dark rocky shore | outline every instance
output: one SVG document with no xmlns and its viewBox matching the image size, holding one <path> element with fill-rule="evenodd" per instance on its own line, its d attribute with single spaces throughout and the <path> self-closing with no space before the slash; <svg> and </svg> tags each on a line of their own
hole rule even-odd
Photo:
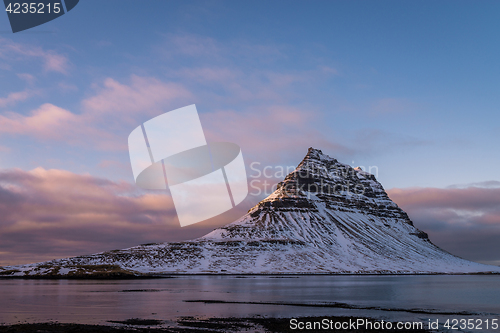
<svg viewBox="0 0 500 333">
<path fill-rule="evenodd" d="M 24 324 L 6 325 L 0 326 L 0 333 L 28 333 L 32 332 L 43 333 L 105 333 L 126 332 L 149 333 L 162 333 L 166 332 L 179 333 L 212 332 L 258 332 L 281 333 L 302 331 L 305 332 L 315 332 L 318 330 L 305 330 L 291 329 L 290 324 L 290 318 L 266 318 L 262 317 L 242 318 L 216 318 L 202 319 L 191 317 L 184 317 L 177 320 L 175 324 L 167 327 L 163 321 L 151 319 L 131 319 L 124 321 L 109 321 L 111 325 L 93 325 L 62 323 L 46 323 Z M 302 322 L 320 322 L 325 318 L 337 322 L 347 322 L 351 320 L 355 321 L 361 318 L 347 317 L 304 317 L 295 319 Z M 346 329 L 338 330 L 322 329 L 321 332 L 341 332 L 345 333 L 382 332 L 402 332 L 402 330 L 392 329 L 377 330 L 355 329 Z M 430 330 L 424 329 L 410 329 L 403 332 L 431 332 Z M 363 318 L 375 322 L 375 319 Z"/>
</svg>

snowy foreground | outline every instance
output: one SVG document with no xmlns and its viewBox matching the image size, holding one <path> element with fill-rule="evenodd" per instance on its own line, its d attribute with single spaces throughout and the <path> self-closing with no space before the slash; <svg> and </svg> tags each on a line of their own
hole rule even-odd
<svg viewBox="0 0 500 333">
<path fill-rule="evenodd" d="M 54 260 L 41 263 L 0 268 L 0 276 L 50 277 L 111 277 L 164 274 L 325 274 L 331 273 L 384 274 L 439 273 L 500 273 L 500 267 L 480 264 L 461 259 L 432 244 L 426 233 L 414 227 L 407 214 L 390 200 L 382 186 L 372 175 L 359 169 L 345 165 L 315 149 L 310 148 L 307 155 L 294 172 L 289 174 L 274 193 L 249 210 L 247 214 L 238 220 L 191 241 L 144 245 L 85 256 Z"/>
</svg>

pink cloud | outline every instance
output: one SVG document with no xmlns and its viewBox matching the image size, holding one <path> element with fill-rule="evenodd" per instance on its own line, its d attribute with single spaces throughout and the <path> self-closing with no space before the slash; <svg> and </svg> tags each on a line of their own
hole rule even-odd
<svg viewBox="0 0 500 333">
<path fill-rule="evenodd" d="M 44 67 L 45 71 L 52 71 L 59 72 L 65 74 L 67 74 L 68 68 L 69 67 L 68 60 L 65 56 L 56 53 L 52 51 L 48 51 L 50 52 L 44 52 L 41 56 L 44 60 Z"/>
<path fill-rule="evenodd" d="M 102 150 L 126 150 L 127 146 L 125 141 L 114 133 L 107 131 L 96 126 L 91 118 L 84 114 L 78 115 L 49 103 L 46 103 L 26 116 L 11 112 L 7 112 L 0 116 L 0 133 L 3 135 L 21 135 L 33 137 L 37 139 L 63 141 L 68 144 L 75 145 L 91 145 Z"/>
<path fill-rule="evenodd" d="M 36 80 L 35 76 L 32 75 L 28 73 L 20 73 L 16 75 L 21 79 L 25 81 L 30 85 L 32 85 L 35 81 Z"/>
<path fill-rule="evenodd" d="M 78 123 L 78 116 L 66 110 L 51 104 L 47 103 L 32 111 L 30 115 L 26 116 L 11 112 L 9 112 L 4 115 L 0 115 L 0 132 L 12 134 L 25 134 L 43 138 L 60 139 L 65 135 L 69 128 Z"/>
<path fill-rule="evenodd" d="M 166 83 L 154 78 L 146 77 L 140 77 L 132 74 L 129 85 L 123 84 L 111 78 L 107 78 L 104 82 L 103 86 L 96 95 L 85 100 L 82 103 L 85 112 L 95 118 L 101 117 L 105 114 L 112 114 L 116 120 L 131 121 L 134 116 L 160 114 L 169 108 L 174 107 L 175 102 L 181 106 L 179 101 L 185 100 L 191 98 L 192 94 L 181 85 L 173 83 Z"/>
<path fill-rule="evenodd" d="M 36 94 L 37 93 L 31 90 L 25 90 L 23 91 L 17 92 L 13 92 L 8 94 L 7 97 L 0 97 L 0 107 L 2 108 L 16 104 L 18 102 L 23 101 L 27 99 Z"/>
<path fill-rule="evenodd" d="M 42 60 L 43 64 L 43 69 L 48 72 L 53 71 L 58 72 L 63 74 L 67 74 L 69 69 L 69 61 L 67 57 L 52 50 L 46 50 L 40 47 L 24 44 L 14 42 L 4 38 L 0 38 L 0 57 L 9 59 L 29 58 L 38 58 Z"/>
<path fill-rule="evenodd" d="M 391 198 L 403 206 L 408 207 L 442 208 L 466 210 L 474 210 L 496 208 L 500 201 L 500 188 L 484 188 L 471 186 L 466 188 L 449 188 L 445 189 L 435 188 L 420 188 L 392 189 L 388 192 Z"/>
<path fill-rule="evenodd" d="M 15 169 L 0 171 L 0 249 L 0 265 L 33 262 L 67 256 L 87 254 L 153 242 L 176 241 L 198 237 L 213 229 L 214 221 L 185 228 L 180 228 L 172 201 L 168 193 L 159 191 L 141 192 L 133 185 L 122 181 L 116 182 L 86 174 L 76 174 L 63 170 L 37 168 L 30 171 Z"/>
</svg>

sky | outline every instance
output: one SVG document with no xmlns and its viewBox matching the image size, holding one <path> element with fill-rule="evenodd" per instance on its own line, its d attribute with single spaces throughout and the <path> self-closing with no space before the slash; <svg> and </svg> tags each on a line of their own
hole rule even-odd
<svg viewBox="0 0 500 333">
<path fill-rule="evenodd" d="M 267 165 L 273 172 L 272 185 L 281 179 L 280 168 L 297 166 L 311 145 L 344 163 L 370 169 L 399 206 L 408 212 L 416 227 L 428 232 L 432 241 L 446 250 L 470 260 L 500 265 L 500 188 L 498 143 L 500 139 L 500 26 L 498 1 L 251 1 L 85 0 L 67 14 L 34 29 L 12 34 L 6 15 L 0 15 L 0 265 L 27 263 L 126 247 L 143 243 L 177 241 L 200 236 L 216 227 L 233 221 L 266 196 L 251 193 L 243 203 L 220 217 L 181 229 L 168 191 L 142 191 L 135 186 L 127 148 L 127 135 L 140 124 L 162 113 L 196 103 L 207 140 L 236 142 L 241 147 L 250 180 Z"/>
</svg>

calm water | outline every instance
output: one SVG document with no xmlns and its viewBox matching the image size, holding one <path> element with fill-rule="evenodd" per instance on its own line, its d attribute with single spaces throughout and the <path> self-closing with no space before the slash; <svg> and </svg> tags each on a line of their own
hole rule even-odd
<svg viewBox="0 0 500 333">
<path fill-rule="evenodd" d="M 123 320 L 131 318 L 151 318 L 165 320 L 173 320 L 180 316 L 219 317 L 263 315 L 273 317 L 315 316 L 332 316 L 337 315 L 368 316 L 380 319 L 399 320 L 419 320 L 455 318 L 497 318 L 500 322 L 500 276 L 304 276 L 283 278 L 266 276 L 235 277 L 211 276 L 186 276 L 166 279 L 100 281 L 96 280 L 0 280 L 0 323 L 37 322 L 53 321 L 96 324 L 103 324 L 110 320 Z M 362 309 L 346 309 L 281 305 L 243 304 L 212 304 L 185 302 L 187 300 L 216 300 L 246 302 L 282 302 L 308 304 L 340 302 L 362 307 L 372 306 L 389 309 L 425 309 L 436 312 L 454 312 L 465 311 L 474 313 L 467 315 L 432 314 Z"/>
</svg>

